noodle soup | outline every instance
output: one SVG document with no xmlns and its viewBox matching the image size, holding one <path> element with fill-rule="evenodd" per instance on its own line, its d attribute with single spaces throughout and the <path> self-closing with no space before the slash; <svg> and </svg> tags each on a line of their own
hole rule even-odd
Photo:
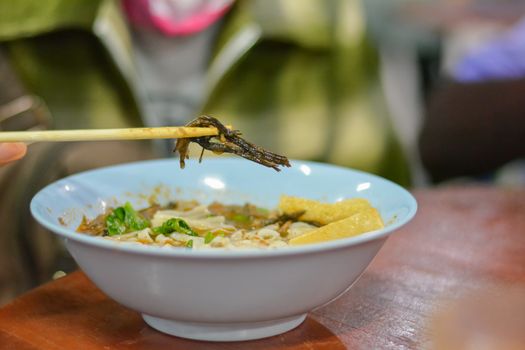
<svg viewBox="0 0 525 350">
<path fill-rule="evenodd" d="M 205 205 L 195 201 L 177 201 L 163 207 L 156 205 L 137 211 L 128 203 L 120 207 L 114 208 L 92 220 L 84 218 L 76 232 L 102 237 L 108 240 L 164 247 L 173 247 L 197 249 L 246 249 L 277 248 L 341 238 L 383 228 L 383 223 L 377 211 L 365 199 L 351 199 L 336 203 L 323 203 L 301 198 L 282 196 L 278 208 L 271 210 L 248 203 L 241 205 L 227 205 L 217 202 Z M 339 232 L 334 236 L 333 230 Z"/>
</svg>

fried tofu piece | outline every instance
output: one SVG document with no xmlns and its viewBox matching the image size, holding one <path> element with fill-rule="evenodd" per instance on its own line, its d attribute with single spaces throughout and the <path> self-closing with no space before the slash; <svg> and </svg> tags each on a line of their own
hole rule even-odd
<svg viewBox="0 0 525 350">
<path fill-rule="evenodd" d="M 334 203 L 324 203 L 314 200 L 283 195 L 280 199 L 279 208 L 286 214 L 292 214 L 304 211 L 304 214 L 299 217 L 299 220 L 304 221 L 308 221 L 318 223 L 324 225 L 341 220 L 361 211 L 372 207 L 368 200 L 360 198 L 349 199 Z"/>
<path fill-rule="evenodd" d="M 350 216 L 341 220 L 333 222 L 294 238 L 289 241 L 289 245 L 300 245 L 317 243 L 351 237 L 364 233 L 381 229 L 385 226 L 378 211 L 372 207 L 366 207 Z"/>
</svg>

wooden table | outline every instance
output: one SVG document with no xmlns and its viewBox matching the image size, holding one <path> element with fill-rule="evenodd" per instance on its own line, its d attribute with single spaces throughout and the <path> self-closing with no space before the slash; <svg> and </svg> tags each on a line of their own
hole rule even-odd
<svg viewBox="0 0 525 350">
<path fill-rule="evenodd" d="M 0 349 L 224 349 L 343 349 L 347 348 L 370 349 L 418 349 L 427 347 L 431 334 L 428 319 L 442 300 L 488 285 L 501 285 L 525 283 L 525 190 L 505 190 L 490 188 L 449 187 L 438 189 L 414 191 L 420 207 L 417 217 L 407 226 L 392 236 L 361 278 L 350 291 L 334 302 L 310 314 L 305 323 L 286 334 L 262 340 L 239 343 L 209 343 L 186 340 L 162 334 L 148 327 L 137 313 L 121 306 L 109 299 L 90 282 L 82 272 L 76 272 L 40 287 L 20 297 L 0 310 Z"/>
</svg>

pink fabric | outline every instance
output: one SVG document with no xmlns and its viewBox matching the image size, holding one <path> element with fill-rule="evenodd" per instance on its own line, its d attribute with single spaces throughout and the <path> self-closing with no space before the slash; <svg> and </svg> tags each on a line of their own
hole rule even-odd
<svg viewBox="0 0 525 350">
<path fill-rule="evenodd" d="M 164 34 L 170 36 L 185 35 L 189 35 L 203 30 L 219 19 L 228 11 L 234 0 L 194 0 L 191 3 L 186 0 L 123 0 L 123 7 L 130 21 L 134 25 L 144 27 L 152 27 L 157 29 Z"/>
</svg>

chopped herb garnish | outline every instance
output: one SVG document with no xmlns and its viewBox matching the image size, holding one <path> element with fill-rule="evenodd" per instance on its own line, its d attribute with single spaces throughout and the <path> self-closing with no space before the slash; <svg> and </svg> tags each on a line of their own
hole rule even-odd
<svg viewBox="0 0 525 350">
<path fill-rule="evenodd" d="M 237 214 L 233 216 L 232 219 L 233 220 L 237 222 L 240 222 L 245 223 L 249 221 L 250 220 L 249 216 L 241 214 Z"/>
<path fill-rule="evenodd" d="M 187 240 L 186 247 L 189 248 L 193 248 L 193 240 L 189 240 L 188 242 Z"/>
<path fill-rule="evenodd" d="M 150 226 L 150 222 L 142 217 L 140 214 L 135 211 L 128 201 L 124 206 L 118 207 L 113 210 L 111 214 L 106 217 L 106 222 L 107 232 L 109 236 L 119 235 L 130 232 L 142 230 Z"/>
<path fill-rule="evenodd" d="M 192 236 L 198 236 L 198 234 L 191 229 L 187 222 L 179 218 L 173 218 L 164 222 L 161 226 L 153 228 L 153 232 L 157 234 L 169 235 L 174 232 L 185 234 Z"/>
<path fill-rule="evenodd" d="M 207 233 L 204 239 L 204 243 L 207 244 L 211 242 L 215 237 L 215 236 L 211 231 Z"/>
<path fill-rule="evenodd" d="M 259 215 L 267 216 L 271 213 L 270 212 L 269 210 L 265 208 L 257 207 L 256 210 Z"/>
</svg>

